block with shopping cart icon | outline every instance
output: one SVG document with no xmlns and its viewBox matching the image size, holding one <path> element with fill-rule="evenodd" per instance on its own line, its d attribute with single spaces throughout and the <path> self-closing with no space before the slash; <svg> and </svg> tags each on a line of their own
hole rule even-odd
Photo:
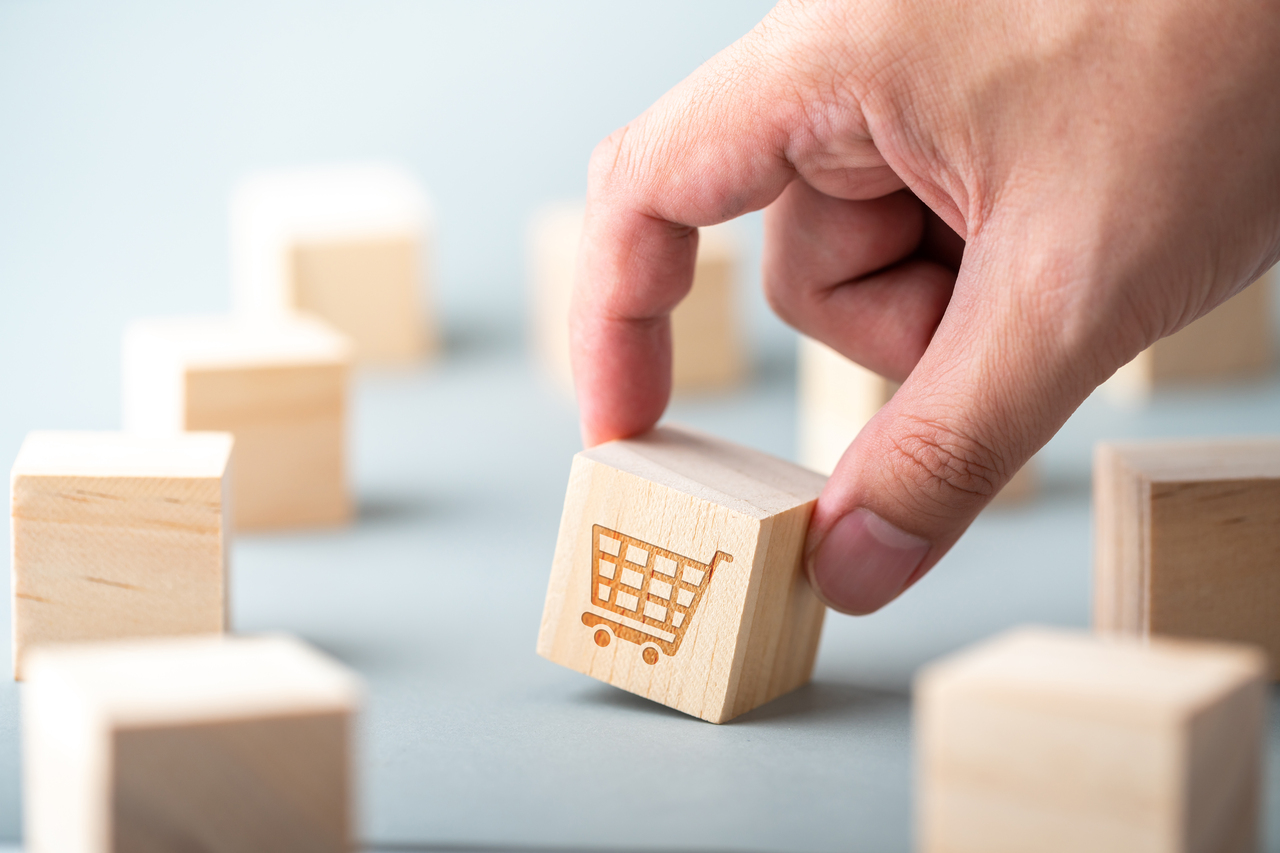
<svg viewBox="0 0 1280 853">
<path fill-rule="evenodd" d="M 592 532 L 593 545 L 591 582 L 592 604 L 610 612 L 610 616 L 601 615 L 598 610 L 587 610 L 581 617 L 585 626 L 598 628 L 593 635 L 596 646 L 607 647 L 614 636 L 642 647 L 641 658 L 649 665 L 657 664 L 660 653 L 675 656 L 718 564 L 734 559 L 724 551 L 717 551 L 710 564 L 705 564 L 599 525 L 594 525 Z"/>
<path fill-rule="evenodd" d="M 638 438 L 613 442 L 581 452 L 574 460 L 538 644 L 543 657 L 714 723 L 726 721 L 806 682 L 812 671 L 824 610 L 809 586 L 800 564 L 808 521 L 825 477 L 774 457 L 682 428 L 662 427 Z"/>
</svg>

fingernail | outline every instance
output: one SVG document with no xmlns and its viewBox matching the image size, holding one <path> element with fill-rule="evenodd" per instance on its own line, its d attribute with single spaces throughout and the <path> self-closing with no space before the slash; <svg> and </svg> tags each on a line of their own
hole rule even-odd
<svg viewBox="0 0 1280 853">
<path fill-rule="evenodd" d="M 893 600 L 904 588 L 929 551 L 930 545 L 926 540 L 903 531 L 868 510 L 859 508 L 839 519 L 821 542 L 810 560 L 809 573 L 820 597 L 830 606 L 845 613 L 860 615 L 871 613 Z"/>
</svg>

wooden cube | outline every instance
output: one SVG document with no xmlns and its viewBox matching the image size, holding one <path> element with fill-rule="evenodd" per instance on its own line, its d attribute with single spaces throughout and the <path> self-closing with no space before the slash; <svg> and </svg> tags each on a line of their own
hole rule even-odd
<svg viewBox="0 0 1280 853">
<path fill-rule="evenodd" d="M 265 529 L 337 524 L 351 516 L 345 469 L 345 413 L 350 354 L 347 339 L 321 322 L 297 318 L 259 323 L 216 317 L 140 321 L 131 325 L 124 337 L 124 418 L 126 429 L 143 434 L 171 434 L 186 430 L 221 430 L 235 434 L 233 501 L 234 525 L 240 529 Z"/>
<path fill-rule="evenodd" d="M 1104 386 L 1107 394 L 1122 401 L 1143 401 L 1158 387 L 1241 380 L 1264 376 L 1274 371 L 1275 357 L 1272 302 L 1275 274 L 1273 270 L 1237 295 L 1174 334 L 1158 341 L 1117 372 Z"/>
<path fill-rule="evenodd" d="M 538 653 L 552 661 L 710 722 L 724 722 L 809 681 L 825 610 L 809 586 L 801 561 L 809 517 L 826 478 L 777 458 L 686 429 L 667 426 L 634 439 L 616 441 L 581 452 L 574 458 L 538 643 Z"/>
<path fill-rule="evenodd" d="M 237 309 L 248 316 L 271 317 L 294 311 L 318 316 L 351 337 L 358 363 L 395 364 L 415 362 L 439 346 L 435 324 L 428 321 L 424 287 L 430 252 L 431 213 L 426 196 L 411 175 L 386 166 L 350 166 L 266 173 L 247 178 L 236 188 L 231 205 L 233 283 Z"/>
<path fill-rule="evenodd" d="M 798 458 L 801 464 L 830 476 L 852 442 L 871 419 L 892 397 L 899 385 L 856 363 L 816 340 L 800 336 L 798 348 L 798 399 L 797 414 Z M 1038 491 L 1038 467 L 1034 458 L 1016 473 L 993 500 L 992 506 L 1008 506 L 1025 503 L 1033 499 Z"/>
<path fill-rule="evenodd" d="M 1266 721 L 1265 658 L 1248 647 L 1170 640 L 1143 642 L 1048 630 L 1013 631 L 926 668 L 915 686 L 918 850 L 934 853 L 1252 853 L 1257 843 Z"/>
<path fill-rule="evenodd" d="M 1280 439 L 1226 439 L 1098 445 L 1094 466 L 1095 555 L 1094 618 L 1096 628 L 1143 636 L 1158 634 L 1245 642 L 1260 645 L 1272 656 L 1272 676 L 1280 679 Z"/>
<path fill-rule="evenodd" d="M 692 291 L 676 308 L 671 315 L 673 350 L 673 389 L 677 394 L 729 389 L 740 383 L 747 373 L 747 361 L 737 303 L 742 252 L 732 224 L 700 228 L 698 255 Z M 569 311 L 585 207 L 582 202 L 548 206 L 536 214 L 530 229 L 531 335 L 537 357 L 549 374 L 565 388 L 572 388 L 568 330 Z"/>
<path fill-rule="evenodd" d="M 13 660 L 15 678 L 23 679 L 28 652 L 41 644 L 146 636 L 223 632 L 226 622 L 228 530 L 226 511 L 231 435 L 197 432 L 160 438 L 89 432 L 34 432 L 26 438 L 11 471 Z"/>
<path fill-rule="evenodd" d="M 278 853 L 345 853 L 353 848 L 351 740 L 359 688 L 353 676 L 342 667 L 290 637 L 220 637 L 121 642 L 40 649 L 31 656 L 29 683 L 22 698 L 25 826 L 27 850 L 37 853 L 125 853 L 133 851 L 274 851 Z"/>
</svg>

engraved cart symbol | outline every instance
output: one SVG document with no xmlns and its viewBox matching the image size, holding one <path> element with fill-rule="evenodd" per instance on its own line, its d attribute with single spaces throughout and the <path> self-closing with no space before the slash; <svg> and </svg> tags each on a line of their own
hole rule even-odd
<svg viewBox="0 0 1280 853">
<path fill-rule="evenodd" d="M 708 565 L 596 524 L 592 529 L 591 603 L 616 615 L 609 617 L 590 611 L 582 613 L 582 623 L 595 629 L 594 640 L 601 647 L 608 646 L 613 635 L 642 647 L 642 659 L 651 666 L 659 661 L 659 650 L 668 656 L 674 656 L 718 565 L 722 562 L 733 562 L 733 556 L 718 550 Z"/>
</svg>

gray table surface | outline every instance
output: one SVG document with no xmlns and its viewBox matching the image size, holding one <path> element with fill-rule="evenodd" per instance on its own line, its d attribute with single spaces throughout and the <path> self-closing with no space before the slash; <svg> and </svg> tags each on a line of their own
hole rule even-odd
<svg viewBox="0 0 1280 853">
<path fill-rule="evenodd" d="M 1087 625 L 1090 579 L 1089 453 L 1097 437 L 1266 432 L 1280 413 L 1280 384 L 1272 382 L 1163 396 L 1146 408 L 1125 410 L 1093 398 L 1040 455 L 1045 481 L 1040 499 L 1023 508 L 985 513 L 949 557 L 910 594 L 871 618 L 829 617 L 812 684 L 723 726 L 711 726 L 537 658 L 534 645 L 570 459 L 578 447 L 574 405 L 537 375 L 512 335 L 476 334 L 454 344 L 448 360 L 419 371 L 360 375 L 355 386 L 351 439 L 359 520 L 343 530 L 239 537 L 233 548 L 233 621 L 237 631 L 294 631 L 357 669 L 368 684 L 360 738 L 361 833 L 372 849 L 574 848 L 588 850 L 904 851 L 910 849 L 912 776 L 909 687 L 915 669 L 939 655 L 1017 623 Z M 673 405 L 671 418 L 789 457 L 794 441 L 794 364 L 776 354 L 743 392 Z M 18 687 L 0 683 L 0 812 L 18 832 Z M 1267 850 L 1280 851 L 1279 725 L 1270 731 Z"/>
</svg>

